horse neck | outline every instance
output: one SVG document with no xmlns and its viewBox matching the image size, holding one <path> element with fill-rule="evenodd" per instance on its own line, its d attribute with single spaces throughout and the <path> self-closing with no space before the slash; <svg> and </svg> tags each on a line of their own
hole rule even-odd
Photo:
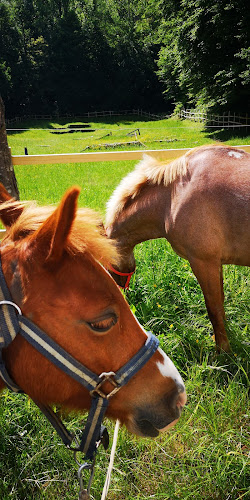
<svg viewBox="0 0 250 500">
<path fill-rule="evenodd" d="M 127 249 L 127 253 L 134 248 L 137 244 L 147 240 L 161 238 L 166 236 L 165 227 L 165 217 L 169 210 L 171 199 L 170 189 L 161 185 L 154 185 L 152 186 L 145 186 L 136 198 L 132 200 L 126 208 L 118 216 L 112 228 L 112 233 L 111 237 L 116 239 L 118 243 L 124 250 Z"/>
</svg>

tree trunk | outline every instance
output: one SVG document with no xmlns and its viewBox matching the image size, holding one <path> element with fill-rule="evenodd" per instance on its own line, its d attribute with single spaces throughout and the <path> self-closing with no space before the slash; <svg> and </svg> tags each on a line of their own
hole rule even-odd
<svg viewBox="0 0 250 500">
<path fill-rule="evenodd" d="M 6 128 L 5 124 L 4 105 L 0 95 L 0 181 L 5 187 L 11 196 L 16 199 L 19 199 L 19 192 L 12 162 L 10 149 L 8 145 L 7 138 Z"/>
</svg>

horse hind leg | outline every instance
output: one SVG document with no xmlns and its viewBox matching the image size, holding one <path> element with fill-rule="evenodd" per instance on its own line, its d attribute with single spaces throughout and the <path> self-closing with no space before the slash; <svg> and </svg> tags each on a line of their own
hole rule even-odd
<svg viewBox="0 0 250 500">
<path fill-rule="evenodd" d="M 223 275 L 221 263 L 205 261 L 198 259 L 191 259 L 190 264 L 203 292 L 208 313 L 209 318 L 213 326 L 216 345 L 219 352 L 223 351 L 230 352 L 230 347 L 225 327 L 224 295 L 223 284 Z"/>
</svg>

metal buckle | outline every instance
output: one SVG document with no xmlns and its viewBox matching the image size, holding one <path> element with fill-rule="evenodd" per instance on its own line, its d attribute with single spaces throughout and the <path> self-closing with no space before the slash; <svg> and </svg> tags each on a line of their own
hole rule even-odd
<svg viewBox="0 0 250 500">
<path fill-rule="evenodd" d="M 115 373 L 111 371 L 112 372 L 103 372 L 99 377 L 101 380 L 94 389 L 90 392 L 91 396 L 93 396 L 98 395 L 104 399 L 108 399 L 112 396 L 117 392 L 118 392 L 121 386 L 112 378 L 116 375 Z M 106 382 L 107 382 L 111 383 L 114 387 L 114 388 L 109 394 L 105 394 L 101 389 L 102 385 Z"/>
</svg>

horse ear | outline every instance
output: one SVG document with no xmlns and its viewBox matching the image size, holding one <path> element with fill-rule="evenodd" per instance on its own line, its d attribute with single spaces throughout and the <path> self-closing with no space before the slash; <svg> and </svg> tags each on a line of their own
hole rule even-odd
<svg viewBox="0 0 250 500">
<path fill-rule="evenodd" d="M 21 214 L 23 210 L 24 206 L 23 207 L 20 203 L 20 206 L 16 205 L 10 205 L 6 204 L 8 205 L 1 208 L 1 204 L 0 207 L 0 217 L 5 227 L 10 227 L 18 218 Z M 6 203 L 4 202 L 15 201 L 12 197 L 8 192 L 2 183 L 0 183 L 0 203 Z"/>
<path fill-rule="evenodd" d="M 70 189 L 66 192 L 57 208 L 48 219 L 44 222 L 40 228 L 31 235 L 30 239 L 30 243 L 33 243 L 37 252 L 41 255 L 45 256 L 44 264 L 50 266 L 57 263 L 61 259 L 64 249 L 65 243 L 72 227 L 72 225 L 76 215 L 77 205 L 77 200 L 80 192 L 79 188 L 75 187 Z"/>
<path fill-rule="evenodd" d="M 6 201 L 8 201 L 12 199 L 11 195 L 10 195 L 2 183 L 0 183 L 0 202 L 2 203 Z"/>
</svg>

